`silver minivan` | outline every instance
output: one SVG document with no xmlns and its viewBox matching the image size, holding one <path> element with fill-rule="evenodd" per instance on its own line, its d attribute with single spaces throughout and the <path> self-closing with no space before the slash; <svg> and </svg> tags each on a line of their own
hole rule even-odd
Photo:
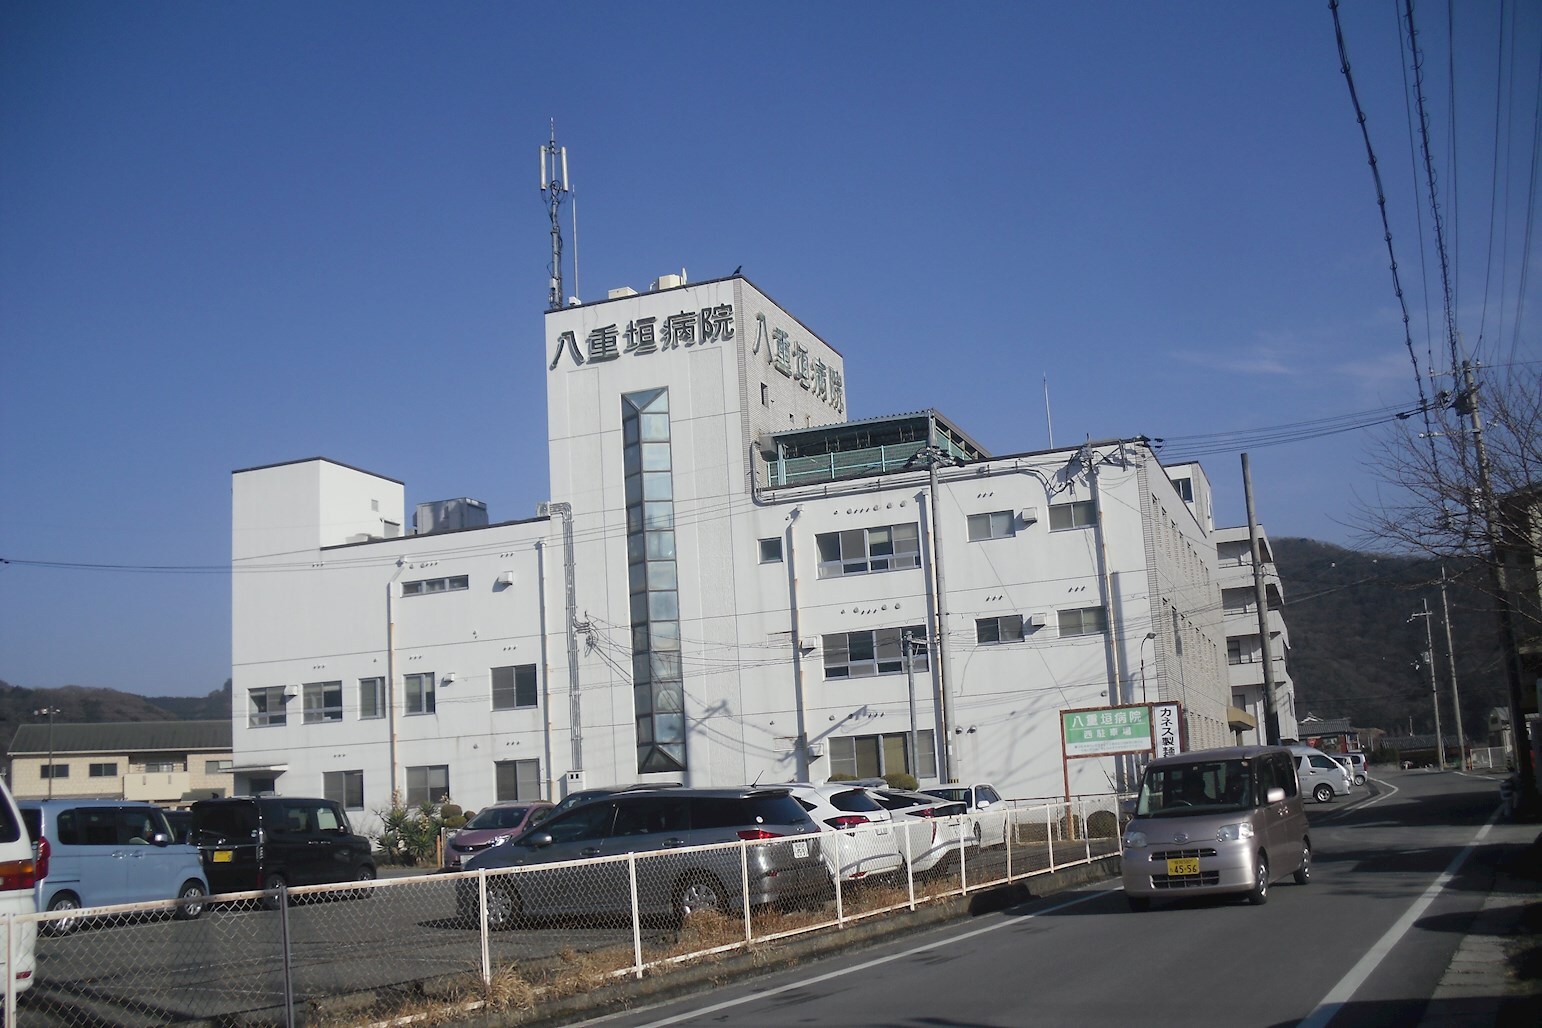
<svg viewBox="0 0 1542 1028">
<path fill-rule="evenodd" d="M 1312 849 L 1293 754 L 1284 747 L 1251 746 L 1196 751 L 1154 760 L 1145 767 L 1133 815 L 1123 834 L 1122 883 L 1131 910 L 1148 910 L 1153 898 L 1243 893 L 1255 905 L 1266 902 L 1270 883 L 1288 874 L 1300 885 L 1310 881 Z"/>
<path fill-rule="evenodd" d="M 1296 761 L 1298 777 L 1302 792 L 1320 803 L 1330 802 L 1337 796 L 1350 794 L 1353 780 L 1351 772 L 1331 756 L 1323 751 L 1313 747 L 1297 745 L 1289 748 Z"/>
</svg>

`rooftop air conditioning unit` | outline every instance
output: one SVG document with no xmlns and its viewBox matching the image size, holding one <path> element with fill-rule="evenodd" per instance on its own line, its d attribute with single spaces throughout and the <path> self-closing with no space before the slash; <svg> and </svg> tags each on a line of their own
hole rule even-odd
<svg viewBox="0 0 1542 1028">
<path fill-rule="evenodd" d="M 654 291 L 676 288 L 684 284 L 684 280 L 681 275 L 673 274 L 667 274 L 661 276 L 651 284 L 651 290 Z"/>
<path fill-rule="evenodd" d="M 637 295 L 637 291 L 628 285 L 616 288 L 610 289 L 607 295 L 607 299 L 616 299 L 629 297 Z"/>
</svg>

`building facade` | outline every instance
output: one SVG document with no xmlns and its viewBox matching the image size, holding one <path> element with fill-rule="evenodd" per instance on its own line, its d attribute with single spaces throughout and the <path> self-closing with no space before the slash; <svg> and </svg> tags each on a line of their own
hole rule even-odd
<svg viewBox="0 0 1542 1028">
<path fill-rule="evenodd" d="M 364 812 L 449 796 L 466 808 L 593 785 L 668 781 L 710 786 L 909 771 L 923 781 L 986 781 L 1019 798 L 1105 791 L 1126 783 L 1129 765 L 1111 757 L 1063 761 L 1059 712 L 1159 700 L 1182 703 L 1189 747 L 1227 744 L 1231 690 L 1208 483 L 1198 465 L 1183 465 L 1184 496 L 1143 439 L 1108 440 L 1065 449 L 992 456 L 936 410 L 849 421 L 845 358 L 744 277 L 687 285 L 674 278 L 547 314 L 542 362 L 547 374 L 550 499 L 534 518 L 406 534 L 404 483 L 318 457 L 233 474 L 233 721 L 237 790 L 326 794 Z"/>
<path fill-rule="evenodd" d="M 168 721 L 164 722 L 35 724 L 19 726 L 11 745 L 10 787 L 17 798 L 65 797 L 127 799 L 174 806 L 198 798 L 228 795 L 233 783 L 232 724 L 224 721 Z"/>
<path fill-rule="evenodd" d="M 1251 541 L 1247 526 L 1217 529 L 1216 538 L 1232 706 L 1244 712 L 1255 727 L 1242 729 L 1239 739 L 1244 744 L 1266 743 L 1266 710 L 1263 694 L 1265 679 Z M 1258 528 L 1276 712 L 1280 738 L 1300 738 L 1293 685 L 1288 668 L 1290 642 L 1283 611 L 1284 605 L 1282 585 L 1266 532 Z"/>
</svg>

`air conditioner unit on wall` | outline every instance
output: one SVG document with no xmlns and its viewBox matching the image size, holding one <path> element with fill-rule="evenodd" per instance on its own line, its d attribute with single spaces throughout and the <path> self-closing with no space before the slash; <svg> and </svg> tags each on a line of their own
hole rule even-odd
<svg viewBox="0 0 1542 1028">
<path fill-rule="evenodd" d="M 1047 622 L 1047 615 L 1043 613 L 1032 613 L 1025 616 L 1025 623 L 1033 628 L 1041 628 L 1046 626 Z"/>
<path fill-rule="evenodd" d="M 1027 507 L 1020 511 L 1019 515 L 1024 525 L 1036 523 L 1039 519 L 1038 507 Z"/>
</svg>

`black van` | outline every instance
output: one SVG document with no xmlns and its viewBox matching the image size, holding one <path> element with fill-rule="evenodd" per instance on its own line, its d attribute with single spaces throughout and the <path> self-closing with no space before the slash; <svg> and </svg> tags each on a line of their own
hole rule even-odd
<svg viewBox="0 0 1542 1028">
<path fill-rule="evenodd" d="M 376 876 L 370 840 L 353 832 L 340 803 L 318 798 L 265 796 L 202 800 L 192 804 L 192 842 L 198 846 L 211 893 L 217 894 L 302 885 L 373 880 Z"/>
</svg>

